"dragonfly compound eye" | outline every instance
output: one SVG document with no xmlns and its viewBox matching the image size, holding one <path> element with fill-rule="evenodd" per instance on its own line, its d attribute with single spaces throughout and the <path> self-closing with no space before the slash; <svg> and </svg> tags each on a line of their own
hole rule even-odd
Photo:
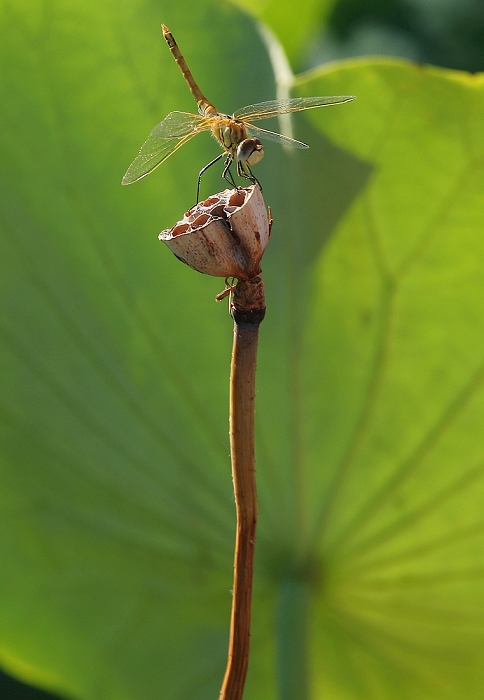
<svg viewBox="0 0 484 700">
<path fill-rule="evenodd" d="M 237 157 L 239 161 L 244 161 L 249 165 L 253 165 L 259 162 L 262 158 L 264 154 L 263 146 L 258 138 L 253 137 L 244 140 L 237 146 Z"/>
</svg>

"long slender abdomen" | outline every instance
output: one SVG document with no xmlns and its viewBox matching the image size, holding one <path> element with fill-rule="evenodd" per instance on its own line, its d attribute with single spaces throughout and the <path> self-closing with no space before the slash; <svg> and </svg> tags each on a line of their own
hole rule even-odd
<svg viewBox="0 0 484 700">
<path fill-rule="evenodd" d="M 174 58 L 180 69 L 185 80 L 188 85 L 191 92 L 197 103 L 199 113 L 205 116 L 212 114 L 217 114 L 216 108 L 206 99 L 195 81 L 177 44 L 172 34 L 169 30 L 166 25 L 162 24 L 163 35 Z"/>
</svg>

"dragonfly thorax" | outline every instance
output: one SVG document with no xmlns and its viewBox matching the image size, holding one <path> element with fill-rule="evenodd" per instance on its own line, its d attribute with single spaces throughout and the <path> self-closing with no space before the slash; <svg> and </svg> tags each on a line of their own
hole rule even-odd
<svg viewBox="0 0 484 700">
<path fill-rule="evenodd" d="M 238 145 L 248 138 L 248 133 L 245 125 L 242 121 L 234 119 L 228 116 L 222 115 L 218 115 L 217 124 L 212 125 L 212 132 L 224 149 L 233 155 L 236 153 Z"/>
</svg>

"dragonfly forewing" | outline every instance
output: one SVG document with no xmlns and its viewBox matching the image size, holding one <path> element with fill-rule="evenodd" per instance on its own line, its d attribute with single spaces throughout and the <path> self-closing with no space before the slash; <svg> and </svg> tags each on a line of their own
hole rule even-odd
<svg viewBox="0 0 484 700">
<path fill-rule="evenodd" d="M 210 125 L 204 117 L 186 112 L 175 111 L 170 113 L 158 124 L 150 131 L 150 136 L 165 138 L 176 138 L 184 136 L 193 131 L 195 133 L 209 129 Z"/>
<path fill-rule="evenodd" d="M 149 174 L 179 148 L 198 133 L 210 129 L 209 121 L 200 116 L 182 112 L 172 112 L 161 122 L 153 128 L 148 138 L 142 145 L 138 155 L 130 165 L 122 180 L 123 185 L 131 184 Z"/>
<path fill-rule="evenodd" d="M 277 116 L 313 108 L 349 102 L 355 99 L 355 96 L 328 96 L 324 97 L 295 98 L 280 100 L 274 100 L 255 104 L 247 106 L 238 110 L 234 114 L 235 118 L 247 121 L 266 119 Z"/>
</svg>

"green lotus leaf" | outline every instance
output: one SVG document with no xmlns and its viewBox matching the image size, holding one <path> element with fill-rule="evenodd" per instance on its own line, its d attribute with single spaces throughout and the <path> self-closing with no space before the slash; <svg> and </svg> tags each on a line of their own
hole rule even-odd
<svg viewBox="0 0 484 700">
<path fill-rule="evenodd" d="M 224 113 L 275 96 L 271 66 L 251 19 L 229 5 L 209 2 L 118 3 L 64 0 L 7 3 L 0 8 L 0 282 L 2 297 L 0 324 L 0 507 L 0 664 L 18 677 L 78 700 L 203 700 L 217 697 L 227 653 L 235 519 L 228 448 L 228 373 L 232 329 L 225 305 L 213 303 L 224 281 L 201 276 L 181 265 L 157 239 L 158 232 L 173 225 L 194 202 L 197 172 L 219 152 L 215 140 L 199 135 L 143 181 L 123 188 L 119 181 L 153 126 L 172 110 L 195 111 L 193 100 L 161 37 L 161 20 L 171 28 L 204 93 Z M 391 61 L 360 61 L 335 66 L 297 78 L 299 94 L 356 94 L 357 101 L 295 116 L 295 135 L 309 142 L 310 150 L 290 154 L 270 142 L 257 172 L 274 215 L 273 235 L 264 259 L 268 312 L 261 330 L 257 404 L 257 462 L 260 503 L 251 658 L 246 700 L 480 699 L 483 680 L 482 508 L 483 336 L 483 86 L 483 79 Z M 202 196 L 224 187 L 215 165 L 202 182 Z"/>
</svg>

